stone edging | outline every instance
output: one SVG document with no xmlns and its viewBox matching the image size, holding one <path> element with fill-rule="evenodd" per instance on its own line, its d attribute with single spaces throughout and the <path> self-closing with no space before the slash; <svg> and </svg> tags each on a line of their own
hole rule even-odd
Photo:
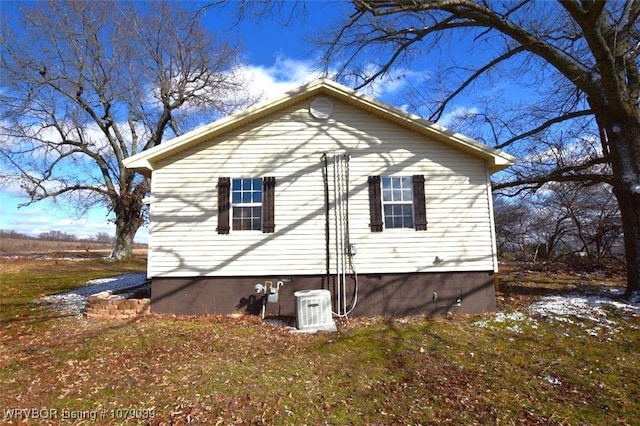
<svg viewBox="0 0 640 426">
<path fill-rule="evenodd" d="M 111 320 L 128 320 L 137 318 L 146 315 L 150 313 L 150 298 L 134 299 L 128 299 L 120 295 L 115 295 L 110 291 L 104 291 L 92 295 L 88 298 L 83 316 L 90 319 Z"/>
</svg>

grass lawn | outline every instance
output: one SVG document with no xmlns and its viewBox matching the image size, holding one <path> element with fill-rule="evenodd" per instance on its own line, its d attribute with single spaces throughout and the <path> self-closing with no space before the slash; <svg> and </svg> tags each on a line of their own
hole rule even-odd
<svg viewBox="0 0 640 426">
<path fill-rule="evenodd" d="M 596 327 L 587 319 L 547 320 L 530 316 L 525 308 L 541 293 L 586 288 L 601 281 L 556 274 L 510 272 L 504 279 L 506 292 L 499 294 L 500 315 L 491 314 L 445 318 L 384 319 L 380 318 L 353 319 L 341 325 L 335 334 L 299 335 L 262 322 L 255 318 L 150 316 L 133 322 L 98 322 L 67 316 L 35 302 L 42 295 L 65 291 L 94 278 L 145 270 L 144 260 L 115 264 L 96 259 L 79 261 L 3 261 L 0 277 L 0 405 L 4 421 L 18 409 L 55 410 L 35 413 L 39 416 L 51 415 L 51 419 L 28 419 L 28 424 L 95 423 L 118 424 L 302 424 L 537 424 L 582 425 L 640 424 L 640 316 L 609 308 L 606 326 Z"/>
</svg>

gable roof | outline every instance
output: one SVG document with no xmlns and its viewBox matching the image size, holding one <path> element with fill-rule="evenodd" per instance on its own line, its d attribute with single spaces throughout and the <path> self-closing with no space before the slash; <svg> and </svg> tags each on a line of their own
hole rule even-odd
<svg viewBox="0 0 640 426">
<path fill-rule="evenodd" d="M 461 134 L 450 131 L 444 127 L 369 97 L 328 79 L 320 79 L 288 92 L 278 98 L 261 103 L 191 131 L 155 147 L 132 156 L 124 160 L 125 167 L 149 176 L 157 162 L 200 143 L 245 125 L 297 103 L 316 96 L 323 95 L 329 96 L 366 111 L 396 124 L 452 146 L 487 161 L 488 168 L 491 173 L 501 170 L 515 163 L 515 157 L 474 140 Z"/>
</svg>

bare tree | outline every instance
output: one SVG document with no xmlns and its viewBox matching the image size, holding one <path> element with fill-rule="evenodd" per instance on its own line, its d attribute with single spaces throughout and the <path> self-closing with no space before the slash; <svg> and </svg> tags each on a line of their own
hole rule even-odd
<svg viewBox="0 0 640 426">
<path fill-rule="evenodd" d="M 22 22 L 2 28 L 0 70 L 0 135 L 0 159 L 30 197 L 28 204 L 48 198 L 69 200 L 82 212 L 96 205 L 105 205 L 115 216 L 116 236 L 111 258 L 118 259 L 130 257 L 135 234 L 143 223 L 143 196 L 150 190 L 149 179 L 123 168 L 123 159 L 154 146 L 196 124 L 198 119 L 209 121 L 217 115 L 230 112 L 245 101 L 235 95 L 241 91 L 243 85 L 236 76 L 237 50 L 226 42 L 216 40 L 199 25 L 197 14 L 189 12 L 176 3 L 70 2 L 52 0 L 45 3 L 20 5 Z"/>
<path fill-rule="evenodd" d="M 475 116 L 493 146 L 510 150 L 525 161 L 494 186 L 499 189 L 536 190 L 549 181 L 575 181 L 610 184 L 619 205 L 623 226 L 627 272 L 627 297 L 640 288 L 640 110 L 638 105 L 640 88 L 638 56 L 640 52 L 640 0 L 616 1 L 562 0 L 557 3 L 529 0 L 498 2 L 463 0 L 353 0 L 354 13 L 342 23 L 327 44 L 327 61 L 345 63 L 340 75 L 355 79 L 363 86 L 386 74 L 395 67 L 427 52 L 440 52 L 449 47 L 429 87 L 415 87 L 413 102 L 423 104 L 431 100 L 431 120 L 438 120 L 457 98 L 472 94 L 481 86 L 493 88 L 507 76 L 511 85 L 528 88 L 527 94 L 517 103 L 511 102 L 508 109 L 493 91 L 480 105 L 485 109 Z M 584 152 L 579 161 L 563 161 L 565 153 L 577 148 Z M 592 134 L 596 134 L 598 146 L 594 146 Z M 466 45 L 474 46 L 471 51 L 460 48 Z"/>
<path fill-rule="evenodd" d="M 604 184 L 586 186 L 579 182 L 559 182 L 546 185 L 544 190 L 535 194 L 525 193 L 513 197 L 497 196 L 494 200 L 494 210 L 499 256 L 503 259 L 510 259 L 526 261 L 573 261 L 577 257 L 590 261 L 594 267 L 604 260 L 618 259 L 622 243 L 621 232 L 620 213 L 614 196 Z"/>
<path fill-rule="evenodd" d="M 528 246 L 531 244 L 532 231 L 533 211 L 528 202 L 521 197 L 511 200 L 504 197 L 496 197 L 494 200 L 494 212 L 498 257 L 502 260 L 516 260 L 523 261 L 530 260 L 527 251 Z"/>
<path fill-rule="evenodd" d="M 571 226 L 565 237 L 572 238 L 570 244 L 575 251 L 582 253 L 590 260 L 595 261 L 614 257 L 614 246 L 620 239 L 621 234 L 620 213 L 612 193 L 603 188 L 602 184 L 598 185 L 584 186 L 579 183 L 571 182 L 563 182 L 549 185 L 550 191 L 543 201 L 546 206 L 559 212 L 567 220 L 571 221 Z"/>
</svg>

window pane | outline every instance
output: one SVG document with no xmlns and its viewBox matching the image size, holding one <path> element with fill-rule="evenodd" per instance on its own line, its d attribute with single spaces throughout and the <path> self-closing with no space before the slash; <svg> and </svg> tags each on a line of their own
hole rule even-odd
<svg viewBox="0 0 640 426">
<path fill-rule="evenodd" d="M 382 184 L 382 188 L 385 189 L 391 189 L 391 178 L 386 177 L 388 178 L 382 178 L 381 180 Z"/>
<path fill-rule="evenodd" d="M 253 189 L 257 191 L 262 191 L 262 179 L 253 179 Z"/>
<path fill-rule="evenodd" d="M 233 179 L 232 182 L 232 190 L 236 191 L 241 189 L 242 180 L 240 179 Z"/>
<path fill-rule="evenodd" d="M 412 228 L 414 227 L 413 220 L 412 216 L 410 216 L 405 218 L 404 225 L 405 228 Z"/>
<path fill-rule="evenodd" d="M 242 203 L 251 203 L 252 201 L 251 197 L 252 193 L 250 192 L 243 192 L 242 195 Z"/>
<path fill-rule="evenodd" d="M 402 218 L 400 217 L 394 217 L 393 220 L 393 228 L 402 228 Z"/>
<path fill-rule="evenodd" d="M 393 192 L 393 201 L 400 201 L 402 200 L 402 196 L 401 194 L 402 192 L 398 189 L 394 189 Z"/>
<path fill-rule="evenodd" d="M 233 207 L 233 220 L 232 225 L 234 230 L 260 230 L 262 227 L 262 207 Z"/>
<path fill-rule="evenodd" d="M 392 201 L 392 191 L 388 189 L 383 189 L 382 193 L 383 199 L 383 201 Z"/>
<path fill-rule="evenodd" d="M 412 205 L 408 204 L 406 204 L 402 206 L 402 215 L 407 217 L 411 217 L 413 216 L 413 212 Z"/>
<path fill-rule="evenodd" d="M 232 203 L 236 204 L 241 202 L 241 196 L 240 192 L 237 192 L 233 191 L 232 194 Z"/>
<path fill-rule="evenodd" d="M 412 188 L 412 178 L 410 177 L 403 177 L 402 180 L 402 187 L 405 188 Z"/>
<path fill-rule="evenodd" d="M 262 192 L 254 192 L 253 201 L 255 203 L 262 203 Z"/>
</svg>

